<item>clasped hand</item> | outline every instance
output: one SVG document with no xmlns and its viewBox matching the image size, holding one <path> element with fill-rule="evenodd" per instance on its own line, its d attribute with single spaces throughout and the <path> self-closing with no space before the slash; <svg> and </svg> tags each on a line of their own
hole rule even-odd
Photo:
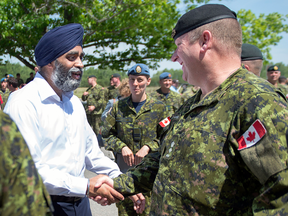
<svg viewBox="0 0 288 216">
<path fill-rule="evenodd" d="M 124 198 L 122 194 L 116 191 L 113 187 L 113 180 L 108 177 L 108 176 L 100 174 L 90 179 L 89 195 L 89 198 L 104 206 L 124 200 Z M 134 205 L 134 209 L 137 213 L 141 213 L 144 211 L 145 207 L 145 198 L 141 193 L 128 197 L 133 201 Z"/>
</svg>

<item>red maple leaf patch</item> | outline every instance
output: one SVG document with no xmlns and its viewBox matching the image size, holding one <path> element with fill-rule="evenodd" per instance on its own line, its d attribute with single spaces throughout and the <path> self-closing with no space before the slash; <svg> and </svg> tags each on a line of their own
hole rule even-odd
<svg viewBox="0 0 288 216">
<path fill-rule="evenodd" d="M 255 131 L 252 133 L 249 131 L 247 139 L 250 143 L 251 142 L 255 139 Z"/>
</svg>

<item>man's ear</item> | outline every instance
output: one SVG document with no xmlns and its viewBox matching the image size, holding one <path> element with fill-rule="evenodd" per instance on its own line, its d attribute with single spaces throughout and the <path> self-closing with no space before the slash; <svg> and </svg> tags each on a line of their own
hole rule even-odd
<svg viewBox="0 0 288 216">
<path fill-rule="evenodd" d="M 208 50 L 211 46 L 212 40 L 212 35 L 210 31 L 209 30 L 205 30 L 205 32 L 204 30 L 200 38 L 200 44 L 201 48 L 200 46 L 201 51 L 205 51 L 204 52 Z"/>
<path fill-rule="evenodd" d="M 249 71 L 250 71 L 250 67 L 248 65 L 244 64 L 244 67 Z"/>
</svg>

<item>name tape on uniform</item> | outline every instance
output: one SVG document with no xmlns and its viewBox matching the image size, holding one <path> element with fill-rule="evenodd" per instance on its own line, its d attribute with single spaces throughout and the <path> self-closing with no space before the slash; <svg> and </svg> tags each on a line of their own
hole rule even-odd
<svg viewBox="0 0 288 216">
<path fill-rule="evenodd" d="M 242 150 L 250 147 L 256 144 L 267 132 L 264 126 L 258 118 L 248 129 L 241 137 L 237 139 L 237 141 L 239 145 L 238 150 Z"/>
</svg>

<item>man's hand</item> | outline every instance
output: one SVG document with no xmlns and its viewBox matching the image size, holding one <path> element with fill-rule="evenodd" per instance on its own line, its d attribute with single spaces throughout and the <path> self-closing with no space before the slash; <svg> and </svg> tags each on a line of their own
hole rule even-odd
<svg viewBox="0 0 288 216">
<path fill-rule="evenodd" d="M 130 166 L 134 165 L 134 155 L 130 148 L 126 146 L 124 147 L 123 147 L 121 151 L 122 151 L 122 155 L 125 163 Z"/>
<path fill-rule="evenodd" d="M 95 106 L 91 105 L 93 106 L 88 106 L 88 110 L 91 111 L 93 111 L 95 108 Z"/>
<path fill-rule="evenodd" d="M 113 180 L 108 177 L 109 176 L 103 175 L 97 175 L 97 176 L 90 179 L 89 196 L 89 198 L 91 198 L 96 201 L 95 199 L 98 195 L 99 196 L 102 198 L 105 198 L 100 202 L 103 202 L 103 204 L 107 203 L 108 205 L 112 203 L 119 202 L 120 200 L 124 200 L 124 199 L 123 195 L 118 192 L 114 189 L 113 188 Z M 99 183 L 98 181 L 99 179 Z M 105 199 L 106 197 L 106 201 Z"/>
<path fill-rule="evenodd" d="M 88 92 L 84 92 L 83 95 L 86 96 L 90 93 Z"/>
<path fill-rule="evenodd" d="M 150 149 L 147 145 L 145 145 L 136 153 L 135 158 L 135 165 L 138 165 L 147 154 L 149 153 Z"/>
<path fill-rule="evenodd" d="M 141 193 L 131 196 L 128 197 L 133 201 L 134 205 L 134 210 L 135 210 L 137 214 L 139 214 L 143 213 L 143 212 L 145 209 L 145 198 L 142 193 Z"/>
</svg>

